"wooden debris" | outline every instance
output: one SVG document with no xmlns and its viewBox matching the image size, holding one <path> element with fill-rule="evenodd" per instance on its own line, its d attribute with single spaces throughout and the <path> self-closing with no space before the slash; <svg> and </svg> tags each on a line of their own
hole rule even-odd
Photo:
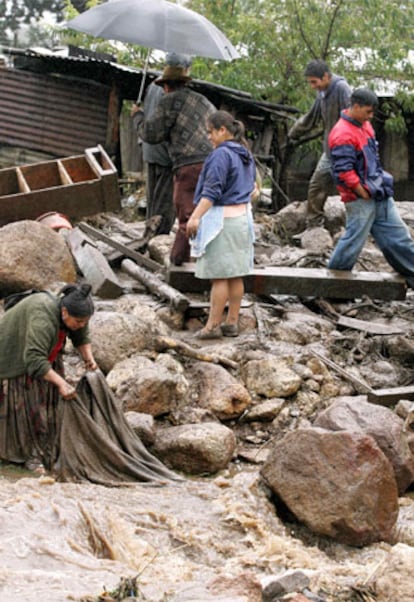
<svg viewBox="0 0 414 602">
<path fill-rule="evenodd" d="M 80 229 L 87 234 L 102 241 L 121 252 L 124 256 L 134 260 L 139 265 L 153 272 L 157 272 L 163 270 L 163 266 L 138 252 L 130 249 L 125 245 L 115 241 L 99 230 L 82 221 L 79 225 Z"/>
<path fill-rule="evenodd" d="M 404 334 L 405 332 L 401 327 L 385 324 L 380 323 L 373 321 L 369 321 L 361 320 L 344 316 L 340 316 L 337 321 L 337 325 L 342 326 L 346 328 L 351 328 L 372 334 L 379 335 L 383 335 Z"/>
<path fill-rule="evenodd" d="M 130 250 L 142 253 L 146 250 L 148 243 L 155 235 L 158 227 L 162 220 L 162 216 L 156 215 L 150 218 L 146 221 L 144 234 L 140 238 L 133 240 L 125 245 Z M 119 264 L 125 256 L 123 252 L 119 250 L 114 250 L 107 258 L 110 265 L 114 266 Z M 127 236 L 130 233 L 126 232 Z"/>
<path fill-rule="evenodd" d="M 26 219 L 36 219 L 42 214 L 55 211 L 61 212 L 71 219 L 108 211 L 116 211 L 120 209 L 120 197 L 117 170 L 101 145 L 86 150 L 84 155 L 78 155 L 16 167 L 8 167 L 0 170 L 0 226 L 15 221 Z"/>
<path fill-rule="evenodd" d="M 388 406 L 392 406 L 396 404 L 403 399 L 411 401 L 414 401 L 414 385 L 411 386 L 372 390 L 368 394 L 368 401 L 380 405 Z"/>
<path fill-rule="evenodd" d="M 225 357 L 215 354 L 207 354 L 200 350 L 196 349 L 185 343 L 174 338 L 162 336 L 158 336 L 155 338 L 154 345 L 155 349 L 159 352 L 165 351 L 167 349 L 173 350 L 185 356 L 202 361 L 219 364 L 231 368 L 236 369 L 239 365 L 235 362 Z"/>
<path fill-rule="evenodd" d="M 67 232 L 66 239 L 75 260 L 80 270 L 91 285 L 93 293 L 103 298 L 117 298 L 122 294 L 123 289 L 116 276 L 109 265 L 105 257 L 91 240 L 81 232 L 79 228 L 75 228 Z"/>
<path fill-rule="evenodd" d="M 403 277 L 389 273 L 373 272 L 355 272 L 331 270 L 320 268 L 305 268 L 273 267 L 268 266 L 254 269 L 252 274 L 244 278 L 246 292 L 250 292 L 258 295 L 275 294 L 290 294 L 302 297 L 322 297 L 342 299 L 349 299 L 360 298 L 365 295 L 375 298 L 387 300 L 400 300 L 405 299 L 407 287 Z M 171 266 L 168 273 L 169 282 L 172 286 L 184 292 L 202 292 L 210 287 L 209 281 L 194 278 L 194 263 L 186 263 L 181 266 Z"/>
<path fill-rule="evenodd" d="M 373 392 L 373 389 L 366 383 L 360 379 L 345 370 L 337 364 L 328 358 L 311 348 L 311 353 L 316 357 L 322 361 L 328 366 L 354 384 L 358 392 L 367 393 Z"/>
<path fill-rule="evenodd" d="M 121 269 L 146 286 L 147 289 L 160 298 L 169 300 L 172 306 L 179 311 L 183 312 L 190 306 L 190 300 L 181 293 L 163 281 L 154 274 L 139 266 L 129 259 L 124 259 L 121 264 Z"/>
</svg>

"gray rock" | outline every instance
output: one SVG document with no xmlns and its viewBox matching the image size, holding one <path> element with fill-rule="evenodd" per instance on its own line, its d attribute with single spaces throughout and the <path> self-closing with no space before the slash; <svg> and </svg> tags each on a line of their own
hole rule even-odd
<svg viewBox="0 0 414 602">
<path fill-rule="evenodd" d="M 279 577 L 272 577 L 270 583 L 269 581 L 263 589 L 263 596 L 262 598 L 263 602 L 271 602 L 282 594 L 284 594 L 296 591 L 300 591 L 309 586 L 310 580 L 308 576 L 301 571 L 290 571 Z"/>
<path fill-rule="evenodd" d="M 157 432 L 156 439 L 152 451 L 173 469 L 192 475 L 213 474 L 225 468 L 232 459 L 236 444 L 236 440 L 232 430 L 223 425 L 214 423 L 204 423 L 172 427 Z"/>
<path fill-rule="evenodd" d="M 155 440 L 155 423 L 154 419 L 151 415 L 133 411 L 125 411 L 125 417 L 128 423 L 144 444 L 144 445 L 148 446 L 152 445 Z"/>
<path fill-rule="evenodd" d="M 49 288 L 56 282 L 65 283 L 76 282 L 76 267 L 72 256 L 63 237 L 48 226 L 33 220 L 23 220 L 8 224 L 0 229 L 0 296 L 5 296 L 12 293 L 34 288 L 42 289 Z"/>
<path fill-rule="evenodd" d="M 179 370 L 171 370 L 160 362 L 155 362 L 143 356 L 135 355 L 116 364 L 107 376 L 107 382 L 126 411 L 134 411 L 149 414 L 155 417 L 167 414 L 181 405 L 186 399 L 190 385 L 187 380 Z M 170 363 L 174 361 L 170 357 Z"/>
<path fill-rule="evenodd" d="M 280 397 L 283 398 L 288 397 L 296 393 L 301 385 L 302 381 L 301 377 L 292 370 L 286 360 L 275 357 L 271 359 L 254 360 L 250 361 L 243 367 L 242 374 L 246 387 L 250 392 L 270 398 Z"/>
<path fill-rule="evenodd" d="M 167 335 L 169 331 L 165 325 L 156 316 L 152 309 L 140 303 L 139 309 L 135 313 L 99 311 L 94 314 L 89 322 L 92 343 L 96 360 L 103 371 L 107 373 L 120 361 L 145 349 L 151 348 L 152 341 L 156 335 Z"/>
</svg>

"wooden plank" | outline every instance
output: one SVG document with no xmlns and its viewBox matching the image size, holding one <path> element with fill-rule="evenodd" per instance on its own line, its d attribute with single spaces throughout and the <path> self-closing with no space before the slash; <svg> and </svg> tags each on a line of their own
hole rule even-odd
<svg viewBox="0 0 414 602">
<path fill-rule="evenodd" d="M 375 272 L 353 272 L 323 269 L 280 267 L 272 267 L 255 268 L 252 274 L 244 278 L 246 292 L 250 292 L 258 295 L 283 294 L 289 294 L 301 297 L 323 297 L 342 300 L 360 298 L 365 295 L 373 299 L 394 300 L 405 300 L 407 286 L 403 277 L 389 273 Z M 202 292 L 209 289 L 210 281 L 194 278 L 194 263 L 186 263 L 181 266 L 170 266 L 168 277 L 170 285 L 184 292 Z"/>
<path fill-rule="evenodd" d="M 405 334 L 405 330 L 400 327 L 394 325 L 388 324 L 379 323 L 374 321 L 371 322 L 357 319 L 345 316 L 340 316 L 337 321 L 337 325 L 348 328 L 350 328 L 371 334 L 382 335 Z"/>
<path fill-rule="evenodd" d="M 57 162 L 59 174 L 63 185 L 69 185 L 73 184 L 73 183 L 70 177 L 63 164 L 62 165 L 62 161 L 58 160 Z"/>
<path fill-rule="evenodd" d="M 30 189 L 24 177 L 20 168 L 16 166 L 17 182 L 18 180 L 19 190 L 21 192 L 26 193 L 30 192 Z"/>
<path fill-rule="evenodd" d="M 124 256 L 134 260 L 139 265 L 153 272 L 157 272 L 163 270 L 163 266 L 138 252 L 131 250 L 125 245 L 115 241 L 100 231 L 82 221 L 79 225 L 80 229 L 87 234 L 104 242 L 121 252 Z"/>
<path fill-rule="evenodd" d="M 116 276 L 109 265 L 105 257 L 91 240 L 82 233 L 78 227 L 72 230 L 68 230 L 66 239 L 77 264 L 86 279 L 92 287 L 92 292 L 97 295 L 103 298 L 117 298 L 124 292 Z"/>
<path fill-rule="evenodd" d="M 382 389 L 372 390 L 367 393 L 367 398 L 369 402 L 374 403 L 381 405 L 388 406 L 392 406 L 396 404 L 403 399 L 407 400 L 414 401 L 414 385 L 410 386 L 393 388 L 387 389 Z"/>
</svg>

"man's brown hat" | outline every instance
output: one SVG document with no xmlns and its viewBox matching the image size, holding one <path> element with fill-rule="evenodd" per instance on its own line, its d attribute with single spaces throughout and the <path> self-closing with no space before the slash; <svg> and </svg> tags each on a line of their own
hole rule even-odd
<svg viewBox="0 0 414 602">
<path fill-rule="evenodd" d="M 181 66 L 177 66 L 167 65 L 164 69 L 161 77 L 155 80 L 154 84 L 161 86 L 165 83 L 175 81 L 179 81 L 186 82 L 191 81 L 192 78 L 185 73 L 189 70 Z"/>
</svg>

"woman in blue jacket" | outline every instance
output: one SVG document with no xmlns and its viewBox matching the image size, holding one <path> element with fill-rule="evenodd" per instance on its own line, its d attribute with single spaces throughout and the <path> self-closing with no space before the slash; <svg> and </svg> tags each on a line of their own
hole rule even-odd
<svg viewBox="0 0 414 602">
<path fill-rule="evenodd" d="M 245 138 L 243 124 L 226 111 L 217 111 L 208 118 L 207 125 L 208 135 L 214 149 L 205 161 L 195 193 L 195 208 L 187 224 L 187 234 L 191 239 L 191 255 L 197 259 L 195 273 L 196 278 L 211 280 L 210 311 L 206 326 L 195 335 L 200 339 L 220 338 L 222 336 L 237 336 L 239 312 L 244 291 L 243 277 L 251 272 L 253 265 L 253 251 L 254 235 L 252 214 L 250 200 L 255 187 L 255 163 Z M 225 322 L 222 324 L 223 314 L 228 301 L 228 310 Z"/>
</svg>

